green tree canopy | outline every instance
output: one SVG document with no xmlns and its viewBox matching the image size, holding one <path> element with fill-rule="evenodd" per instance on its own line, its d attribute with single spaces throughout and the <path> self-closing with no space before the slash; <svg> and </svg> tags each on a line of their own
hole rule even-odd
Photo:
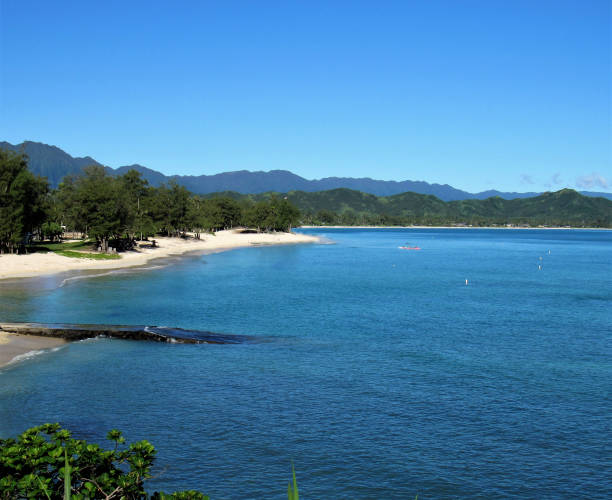
<svg viewBox="0 0 612 500">
<path fill-rule="evenodd" d="M 0 149 L 0 252 L 16 252 L 27 243 L 28 236 L 40 227 L 45 220 L 48 201 L 47 197 L 48 185 L 46 179 L 35 176 L 27 170 L 27 158 L 23 155 Z"/>
<path fill-rule="evenodd" d="M 75 203 L 82 208 L 80 224 L 82 229 L 90 236 L 99 241 L 103 251 L 108 251 L 109 239 L 113 237 L 118 237 L 126 231 L 129 211 L 125 197 L 123 197 L 117 180 L 107 175 L 103 167 L 96 165 L 85 167 L 83 176 L 77 179 L 76 184 Z"/>
</svg>

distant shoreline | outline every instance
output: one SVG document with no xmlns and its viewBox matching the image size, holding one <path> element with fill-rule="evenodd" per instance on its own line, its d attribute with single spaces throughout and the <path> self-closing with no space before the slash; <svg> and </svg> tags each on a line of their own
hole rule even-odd
<svg viewBox="0 0 612 500">
<path fill-rule="evenodd" d="M 516 227 L 494 226 L 338 226 L 340 225 L 333 226 L 329 225 L 322 226 L 304 225 L 299 227 L 303 229 L 454 229 L 477 230 L 487 229 L 500 230 L 583 230 L 612 231 L 612 228 L 586 227 Z"/>
</svg>

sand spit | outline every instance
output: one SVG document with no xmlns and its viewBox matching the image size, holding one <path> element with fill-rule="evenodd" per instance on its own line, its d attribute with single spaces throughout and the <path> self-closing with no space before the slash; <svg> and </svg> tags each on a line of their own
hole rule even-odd
<svg viewBox="0 0 612 500">
<path fill-rule="evenodd" d="M 154 259 L 196 252 L 210 253 L 242 247 L 306 243 L 314 243 L 319 241 L 317 237 L 296 233 L 244 233 L 239 230 L 218 231 L 215 235 L 203 234 L 200 239 L 192 238 L 170 238 L 166 237 L 156 238 L 156 247 L 144 246 L 134 251 L 122 253 L 120 259 L 114 260 L 102 260 L 71 258 L 62 256 L 52 253 L 37 253 L 26 255 L 0 255 L 0 279 L 32 277 L 69 271 L 82 270 L 115 269 L 141 266 Z"/>
</svg>

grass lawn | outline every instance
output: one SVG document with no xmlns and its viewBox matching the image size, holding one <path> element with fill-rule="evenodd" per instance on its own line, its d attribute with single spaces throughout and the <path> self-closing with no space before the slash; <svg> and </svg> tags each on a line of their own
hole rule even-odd
<svg viewBox="0 0 612 500">
<path fill-rule="evenodd" d="M 110 254 L 87 252 L 83 250 L 92 250 L 95 243 L 90 240 L 82 240 L 82 241 L 54 243 L 39 243 L 28 248 L 28 252 L 52 252 L 62 256 L 73 258 L 84 258 L 100 260 L 111 260 L 120 259 L 120 255 L 116 254 Z"/>
</svg>

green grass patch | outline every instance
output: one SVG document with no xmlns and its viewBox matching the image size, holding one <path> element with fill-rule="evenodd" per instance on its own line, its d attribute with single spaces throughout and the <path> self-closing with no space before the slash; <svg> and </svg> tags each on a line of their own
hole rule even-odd
<svg viewBox="0 0 612 500">
<path fill-rule="evenodd" d="M 95 241 L 89 240 L 81 240 L 70 242 L 38 243 L 29 247 L 27 252 L 51 252 L 65 257 L 85 259 L 106 260 L 114 260 L 122 258 L 117 254 L 108 254 L 95 252 L 91 252 L 91 250 L 95 250 Z M 86 251 L 90 249 L 90 253 Z"/>
<path fill-rule="evenodd" d="M 91 248 L 94 246 L 95 242 L 91 240 L 78 240 L 80 241 L 64 242 L 45 243 L 37 246 L 48 249 L 50 251 L 74 249 L 78 249 Z"/>
<path fill-rule="evenodd" d="M 58 242 L 38 243 L 31 246 L 28 249 L 29 252 L 54 252 L 66 250 L 77 250 L 82 249 L 93 250 L 94 248 L 95 242 L 91 240 L 78 240 L 80 241 L 66 242 Z"/>
<path fill-rule="evenodd" d="M 57 250 L 52 253 L 63 256 L 73 258 L 83 258 L 99 260 L 112 260 L 121 259 L 120 255 L 116 254 L 95 253 L 91 253 L 81 252 L 70 250 Z"/>
<path fill-rule="evenodd" d="M 110 254 L 87 252 L 82 250 L 95 250 L 95 241 L 89 240 L 78 240 L 80 241 L 67 242 L 39 243 L 28 248 L 28 252 L 52 252 L 58 255 L 71 258 L 91 259 L 100 260 L 115 260 L 121 257 L 117 254 Z"/>
</svg>

